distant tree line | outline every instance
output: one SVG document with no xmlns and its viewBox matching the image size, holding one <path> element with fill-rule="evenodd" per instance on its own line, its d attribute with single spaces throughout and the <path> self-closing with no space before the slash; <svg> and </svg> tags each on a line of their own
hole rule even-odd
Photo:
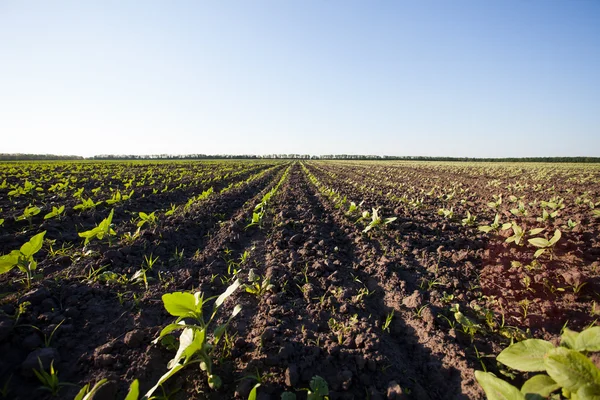
<svg viewBox="0 0 600 400">
<path fill-rule="evenodd" d="M 315 156 L 306 154 L 274 154 L 262 155 L 242 154 L 236 155 L 218 154 L 214 155 L 200 154 L 173 155 L 169 154 L 147 155 L 116 155 L 112 154 L 98 155 L 87 158 L 79 156 L 67 156 L 44 154 L 12 154 L 0 153 L 0 161 L 35 160 L 82 160 L 86 159 L 95 160 L 165 160 L 240 159 L 275 159 L 328 160 L 397 160 L 430 161 L 471 162 L 535 162 L 558 163 L 600 163 L 600 157 L 533 157 L 485 158 L 457 157 L 402 156 L 355 155 L 344 154 Z"/>
<path fill-rule="evenodd" d="M 31 160 L 83 160 L 84 157 L 72 155 L 63 155 L 41 154 L 31 154 L 11 153 L 13 154 L 5 153 L 0 153 L 0 161 L 8 161 Z"/>
</svg>

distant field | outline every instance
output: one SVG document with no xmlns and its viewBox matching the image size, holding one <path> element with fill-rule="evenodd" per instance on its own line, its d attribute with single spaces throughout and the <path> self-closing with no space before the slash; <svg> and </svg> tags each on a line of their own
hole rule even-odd
<svg viewBox="0 0 600 400">
<path fill-rule="evenodd" d="M 61 388 L 59 397 L 72 399 L 83 385 L 107 378 L 106 391 L 124 399 L 131 382 L 137 378 L 144 394 L 168 371 L 167 365 L 186 338 L 176 329 L 155 344 L 151 343 L 177 316 L 192 317 L 195 298 L 183 295 L 161 296 L 174 292 L 203 293 L 206 306 L 195 309 L 196 327 L 183 331 L 189 340 L 205 343 L 186 360 L 201 360 L 207 374 L 194 363 L 173 374 L 154 394 L 177 392 L 172 398 L 247 398 L 252 387 L 260 380 L 259 398 L 278 399 L 285 390 L 304 398 L 314 375 L 326 380 L 331 399 L 387 398 L 397 390 L 419 399 L 481 399 L 485 397 L 473 373 L 484 368 L 507 380 L 494 358 L 512 342 L 536 338 L 556 341 L 565 326 L 578 331 L 597 323 L 600 313 L 600 164 L 480 163 L 387 161 L 343 161 L 230 160 L 165 162 L 34 162 L 0 163 L 0 324 L 0 389 L 7 381 L 11 395 L 23 399 L 49 397 L 30 369 L 38 367 L 38 355 L 47 369 L 52 359 L 61 381 L 77 384 Z M 229 287 L 236 288 L 223 303 L 205 330 L 215 299 Z M 162 304 L 176 299 L 183 302 L 176 307 Z"/>
</svg>

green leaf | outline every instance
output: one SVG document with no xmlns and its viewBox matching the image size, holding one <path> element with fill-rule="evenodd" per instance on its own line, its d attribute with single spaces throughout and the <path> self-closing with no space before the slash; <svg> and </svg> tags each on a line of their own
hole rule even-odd
<svg viewBox="0 0 600 400">
<path fill-rule="evenodd" d="M 571 392 L 577 392 L 579 388 L 591 383 L 600 383 L 600 370 L 584 355 L 576 351 L 567 349 L 562 347 L 558 347 L 550 351 L 546 357 L 544 362 L 547 372 L 561 387 L 565 388 Z"/>
<path fill-rule="evenodd" d="M 539 249 L 534 253 L 534 257 L 537 258 L 542 255 L 545 251 L 547 249 L 543 248 L 541 249 Z"/>
<path fill-rule="evenodd" d="M 167 365 L 168 368 L 172 368 L 182 360 L 187 360 L 189 356 L 193 355 L 197 351 L 201 349 L 197 342 L 195 337 L 195 333 L 194 329 L 189 328 L 185 328 L 182 333 L 179 339 L 180 344 L 177 352 L 175 356 Z"/>
<path fill-rule="evenodd" d="M 493 375 L 493 374 L 481 371 L 475 371 L 475 376 L 479 384 L 483 389 L 486 394 L 488 400 L 525 400 L 525 396 L 517 388 Z"/>
<path fill-rule="evenodd" d="M 483 232 L 485 233 L 489 233 L 493 228 L 489 226 L 482 226 L 478 227 L 478 230 Z"/>
<path fill-rule="evenodd" d="M 91 400 L 96 392 L 108 381 L 107 379 L 103 379 L 99 381 L 98 381 L 89 392 L 84 392 L 85 395 L 82 400 Z M 85 389 L 89 388 L 89 384 L 83 387 L 86 388 Z M 82 393 L 83 388 L 82 389 L 79 393 Z M 80 394 L 76 395 L 79 396 L 79 395 Z"/>
<path fill-rule="evenodd" d="M 557 243 L 560 239 L 562 235 L 561 231 L 557 229 L 554 234 L 553 236 L 549 241 L 549 245 L 551 245 L 551 246 Z"/>
<path fill-rule="evenodd" d="M 560 344 L 572 349 L 576 349 L 576 340 L 579 334 L 578 332 L 565 328 L 562 334 Z"/>
<path fill-rule="evenodd" d="M 528 339 L 514 344 L 505 349 L 497 356 L 497 360 L 511 368 L 521 371 L 533 372 L 536 371 L 545 371 L 544 360 L 544 355 L 549 351 L 555 348 L 552 343 L 538 339 Z"/>
<path fill-rule="evenodd" d="M 600 326 L 596 326 L 594 327 L 588 328 L 578 334 L 575 340 L 575 345 L 574 349 L 580 351 L 584 351 L 595 352 L 600 351 Z"/>
<path fill-rule="evenodd" d="M 32 257 L 35 254 L 41 249 L 43 243 L 44 235 L 47 233 L 44 231 L 34 236 L 26 243 L 20 248 L 20 252 L 28 258 Z"/>
<path fill-rule="evenodd" d="M 1 256 L 0 259 L 0 274 L 3 274 L 8 272 L 14 268 L 17 265 L 19 256 L 19 251 L 13 251 L 7 255 Z"/>
<path fill-rule="evenodd" d="M 589 384 L 581 387 L 577 392 L 578 400 L 600 400 L 600 384 Z"/>
<path fill-rule="evenodd" d="M 182 292 L 174 292 L 162 295 L 162 300 L 165 308 L 172 316 L 181 317 L 196 317 L 196 300 L 194 295 L 190 293 Z"/>
<path fill-rule="evenodd" d="M 178 329 L 182 329 L 186 327 L 187 326 L 183 323 L 174 323 L 166 326 L 162 329 L 160 333 L 158 338 L 156 338 L 152 343 L 157 344 L 160 340 L 162 338 L 168 334 Z"/>
<path fill-rule="evenodd" d="M 329 395 L 329 391 L 327 381 L 323 378 L 317 375 L 314 375 L 309 383 L 312 393 L 318 396 L 325 396 Z"/>
<path fill-rule="evenodd" d="M 547 375 L 543 374 L 535 375 L 524 383 L 520 391 L 527 396 L 529 394 L 536 394 L 541 396 L 545 398 L 549 397 L 551 393 L 559 389 L 561 387 L 554 380 Z"/>
<path fill-rule="evenodd" d="M 129 391 L 125 399 L 123 400 L 138 400 L 139 398 L 139 381 L 136 379 L 131 383 Z"/>
<path fill-rule="evenodd" d="M 530 235 L 536 235 L 542 232 L 546 228 L 534 228 L 536 229 L 531 229 L 529 232 Z"/>
<path fill-rule="evenodd" d="M 252 389 L 250 393 L 249 392 L 248 400 L 256 400 L 257 398 L 257 391 L 259 386 L 260 388 L 261 384 L 259 383 L 257 383 Z"/>
<path fill-rule="evenodd" d="M 228 297 L 241 285 L 241 283 L 238 278 L 236 281 L 225 290 L 227 291 L 224 292 L 216 299 L 214 307 L 215 309 L 221 306 L 221 305 L 225 300 Z"/>
<path fill-rule="evenodd" d="M 528 239 L 528 242 L 534 246 L 536 247 L 543 248 L 548 247 L 549 245 L 549 241 L 544 238 L 539 237 L 537 238 Z"/>
</svg>

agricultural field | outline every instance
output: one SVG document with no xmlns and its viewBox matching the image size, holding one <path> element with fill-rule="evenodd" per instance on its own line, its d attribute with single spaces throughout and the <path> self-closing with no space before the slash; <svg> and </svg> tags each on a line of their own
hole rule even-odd
<svg viewBox="0 0 600 400">
<path fill-rule="evenodd" d="M 230 160 L 193 162 L 88 162 L 0 163 L 0 397 L 21 399 L 82 398 L 104 399 L 146 398 L 167 399 L 322 399 L 485 399 L 474 372 L 488 371 L 519 388 L 533 374 L 517 372 L 495 358 L 511 344 L 538 338 L 554 344 L 577 331 L 597 332 L 600 315 L 600 166 L 587 164 L 523 164 L 345 161 Z"/>
</svg>

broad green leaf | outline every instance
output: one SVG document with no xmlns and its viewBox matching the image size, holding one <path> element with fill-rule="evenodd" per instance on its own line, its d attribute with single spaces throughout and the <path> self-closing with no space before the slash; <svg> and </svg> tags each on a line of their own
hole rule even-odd
<svg viewBox="0 0 600 400">
<path fill-rule="evenodd" d="M 488 226 L 481 226 L 477 228 L 479 229 L 477 230 L 479 230 L 485 233 L 489 233 L 492 229 L 492 227 Z"/>
<path fill-rule="evenodd" d="M 544 238 L 541 238 L 540 237 L 536 238 L 528 239 L 528 242 L 534 246 L 537 247 L 543 248 L 548 247 L 549 243 L 549 241 Z"/>
<path fill-rule="evenodd" d="M 560 387 L 554 380 L 547 375 L 543 374 L 535 375 L 524 383 L 520 391 L 527 396 L 529 394 L 537 394 L 545 398 L 549 397 L 551 393 L 559 389 Z"/>
<path fill-rule="evenodd" d="M 136 379 L 131 383 L 129 391 L 125 399 L 123 400 L 138 400 L 139 398 L 139 381 Z"/>
<path fill-rule="evenodd" d="M 225 290 L 227 291 L 223 292 L 220 296 L 219 295 L 215 302 L 215 308 L 216 308 L 220 307 L 227 297 L 228 297 L 239 287 L 241 283 L 239 279 L 235 279 L 237 280 Z"/>
<path fill-rule="evenodd" d="M 15 251 L 18 253 L 16 255 L 14 251 L 7 255 L 1 256 L 0 259 L 0 274 L 3 274 L 8 272 L 14 268 L 14 266 L 16 266 L 18 262 L 19 254 L 18 256 L 19 251 Z"/>
<path fill-rule="evenodd" d="M 533 372 L 536 371 L 545 371 L 544 360 L 544 355 L 549 351 L 555 348 L 552 343 L 538 339 L 528 339 L 514 344 L 505 349 L 497 356 L 497 360 L 511 368 L 521 371 Z"/>
<path fill-rule="evenodd" d="M 172 293 L 163 294 L 162 299 L 165 309 L 172 315 L 178 317 L 196 317 L 196 302 L 194 294 L 183 292 L 174 292 Z"/>
<path fill-rule="evenodd" d="M 576 349 L 576 340 L 579 334 L 578 332 L 565 328 L 562 334 L 560 344 L 572 349 Z"/>
<path fill-rule="evenodd" d="M 542 232 L 546 228 L 536 228 L 529 231 L 530 236 L 531 235 L 536 235 Z"/>
<path fill-rule="evenodd" d="M 47 233 L 44 231 L 34 236 L 26 243 L 21 246 L 20 250 L 22 254 L 29 258 L 36 254 L 41 248 L 43 243 L 44 235 Z"/>
<path fill-rule="evenodd" d="M 552 238 L 549 241 L 549 245 L 553 245 L 557 243 L 560 239 L 562 235 L 561 231 L 557 229 L 554 234 Z"/>
<path fill-rule="evenodd" d="M 548 375 L 556 381 L 561 387 L 565 388 L 571 392 L 577 392 L 579 388 L 591 383 L 600 383 L 600 370 L 584 355 L 576 351 L 567 349 L 562 347 L 558 347 L 550 351 L 546 357 L 544 362 Z"/>
<path fill-rule="evenodd" d="M 597 326 L 586 329 L 578 334 L 575 341 L 575 345 L 574 349 L 580 351 L 584 351 L 595 352 L 600 351 L 600 326 Z"/>
<path fill-rule="evenodd" d="M 147 214 L 144 212 L 139 212 L 139 217 L 145 220 L 148 219 L 148 214 Z"/>
<path fill-rule="evenodd" d="M 525 400 L 525 396 L 514 386 L 494 376 L 493 374 L 481 371 L 475 371 L 475 376 L 479 384 L 485 392 L 488 400 Z"/>
<path fill-rule="evenodd" d="M 578 400 L 600 400 L 600 384 L 589 384 L 582 387 L 577 391 Z"/>
</svg>

